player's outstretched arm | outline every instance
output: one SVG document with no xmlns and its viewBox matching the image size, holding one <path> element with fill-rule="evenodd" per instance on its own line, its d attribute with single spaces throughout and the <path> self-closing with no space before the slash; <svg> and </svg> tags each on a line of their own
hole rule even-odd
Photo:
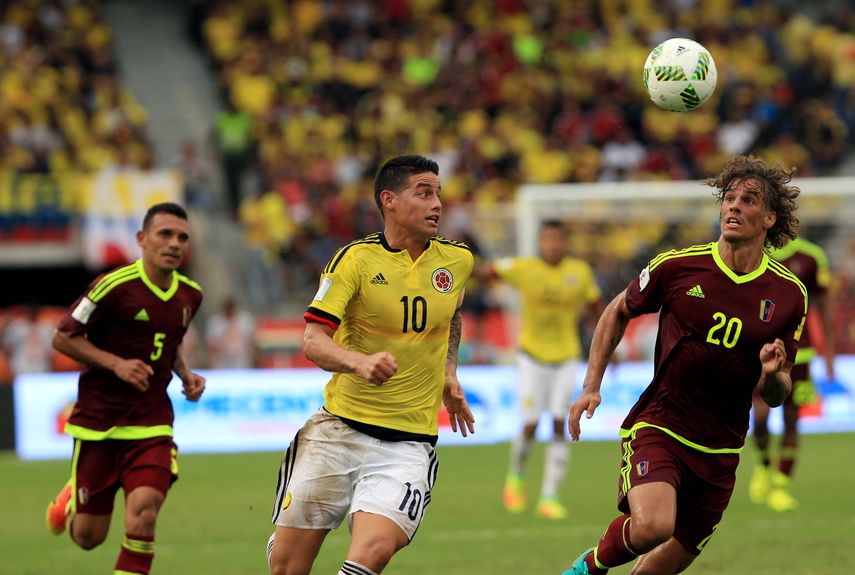
<svg viewBox="0 0 855 575">
<path fill-rule="evenodd" d="M 112 371 L 118 377 L 140 391 L 146 391 L 149 387 L 149 378 L 154 372 L 150 365 L 138 359 L 125 359 L 97 347 L 85 337 L 81 335 L 70 336 L 55 329 L 52 341 L 53 348 L 78 362 L 91 367 Z"/>
<path fill-rule="evenodd" d="M 380 352 L 368 355 L 346 349 L 333 340 L 333 329 L 318 323 L 308 322 L 304 334 L 304 356 L 323 370 L 339 373 L 353 373 L 374 384 L 379 385 L 383 384 L 397 372 L 397 364 L 395 359 L 389 352 Z"/>
<path fill-rule="evenodd" d="M 463 388 L 460 384 L 456 374 L 459 347 L 462 330 L 462 320 L 460 310 L 460 304 L 462 304 L 463 294 L 458 301 L 458 306 L 453 316 L 450 324 L 448 350 L 445 371 L 445 381 L 443 391 L 443 403 L 449 416 L 451 428 L 455 433 L 459 429 L 462 436 L 467 437 L 469 432 L 475 434 L 474 423 L 474 417 L 468 405 Z"/>
<path fill-rule="evenodd" d="M 180 344 L 173 367 L 173 370 L 178 376 L 182 380 L 183 388 L 182 392 L 188 401 L 194 402 L 199 400 L 205 389 L 206 379 L 202 376 L 193 372 L 187 364 Z"/>
<path fill-rule="evenodd" d="M 761 349 L 759 356 L 762 366 L 762 371 L 759 386 L 759 392 L 764 401 L 771 407 L 781 406 L 792 390 L 792 384 L 790 373 L 793 363 L 786 360 L 786 353 L 784 344 L 781 339 L 776 338 L 774 342 L 765 344 Z"/>
<path fill-rule="evenodd" d="M 571 406 L 568 419 L 568 429 L 573 440 L 578 441 L 580 434 L 580 421 L 582 413 L 586 412 L 586 417 L 590 420 L 601 401 L 600 390 L 603 376 L 614 352 L 622 338 L 629 322 L 634 316 L 628 309 L 626 305 L 626 294 L 625 289 L 613 299 L 604 310 L 598 322 L 593 336 L 586 375 L 581 393 Z"/>
</svg>

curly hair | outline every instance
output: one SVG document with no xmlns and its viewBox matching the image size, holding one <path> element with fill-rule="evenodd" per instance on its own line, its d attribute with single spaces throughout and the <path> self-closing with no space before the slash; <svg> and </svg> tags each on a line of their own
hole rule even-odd
<svg viewBox="0 0 855 575">
<path fill-rule="evenodd" d="M 720 206 L 723 201 L 725 192 L 738 180 L 750 179 L 758 183 L 761 188 L 766 208 L 776 213 L 776 222 L 767 232 L 764 244 L 766 248 L 772 247 L 781 248 L 788 239 L 795 239 L 799 221 L 795 214 L 797 207 L 796 199 L 800 193 L 800 189 L 789 184 L 796 169 L 788 170 L 782 167 L 770 167 L 762 160 L 752 155 L 737 156 L 730 160 L 723 170 L 718 176 L 705 180 L 704 184 L 718 189 L 715 195 Z"/>
</svg>

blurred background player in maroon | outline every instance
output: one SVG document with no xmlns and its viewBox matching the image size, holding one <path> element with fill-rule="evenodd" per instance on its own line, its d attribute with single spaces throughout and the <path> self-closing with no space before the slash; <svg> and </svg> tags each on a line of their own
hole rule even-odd
<svg viewBox="0 0 855 575">
<path fill-rule="evenodd" d="M 86 366 L 79 377 L 77 401 L 64 431 L 75 438 L 71 479 L 46 511 L 49 529 L 57 535 L 68 528 L 72 540 L 86 551 L 100 545 L 107 537 L 116 493 L 120 487 L 125 493 L 124 539 L 115 567 L 115 573 L 149 574 L 154 554 L 155 521 L 171 485 L 178 476 L 177 449 L 172 439 L 173 409 L 166 389 L 175 372 L 183 382 L 183 392 L 189 401 L 197 401 L 204 391 L 205 379 L 191 371 L 181 351 L 182 340 L 203 299 L 200 286 L 177 271 L 188 251 L 190 238 L 186 211 L 175 203 L 162 203 L 150 207 L 136 236 L 143 258 L 95 279 L 62 319 L 52 339 L 54 348 Z"/>
<path fill-rule="evenodd" d="M 792 372 L 793 390 L 782 406 L 784 428 L 778 453 L 777 469 L 773 469 L 770 448 L 771 439 L 767 423 L 771 410 L 755 391 L 753 436 L 759 459 L 749 484 L 749 496 L 755 504 L 767 504 L 771 509 L 780 512 L 795 509 L 799 504 L 791 492 L 790 484 L 794 469 L 799 441 L 798 426 L 800 406 L 816 403 L 817 398 L 810 372 L 810 362 L 816 355 L 815 342 L 809 320 L 803 332 Z M 800 237 L 771 252 L 770 256 L 782 263 L 800 279 L 807 289 L 811 308 L 819 313 L 819 325 L 822 337 L 826 374 L 827 380 L 834 380 L 834 336 L 832 326 L 832 310 L 829 289 L 831 281 L 827 255 L 821 246 Z"/>
</svg>

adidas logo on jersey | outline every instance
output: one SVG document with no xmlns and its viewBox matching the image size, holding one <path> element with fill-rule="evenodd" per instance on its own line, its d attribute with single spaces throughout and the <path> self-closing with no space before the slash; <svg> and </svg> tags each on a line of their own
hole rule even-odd
<svg viewBox="0 0 855 575">
<path fill-rule="evenodd" d="M 389 285 L 387 280 L 385 278 L 382 273 L 377 273 L 370 281 L 371 284 L 382 285 Z"/>
<path fill-rule="evenodd" d="M 705 298 L 705 295 L 702 290 L 701 286 L 698 284 L 686 292 L 687 295 L 700 298 Z"/>
<path fill-rule="evenodd" d="M 143 308 L 135 315 L 134 319 L 140 321 L 149 321 L 149 316 L 145 308 Z"/>
</svg>

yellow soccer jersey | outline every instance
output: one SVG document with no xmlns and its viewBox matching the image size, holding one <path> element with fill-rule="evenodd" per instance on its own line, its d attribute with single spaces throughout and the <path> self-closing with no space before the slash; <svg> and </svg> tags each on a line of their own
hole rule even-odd
<svg viewBox="0 0 855 575">
<path fill-rule="evenodd" d="M 521 325 L 519 344 L 521 350 L 535 359 L 545 363 L 556 363 L 578 358 L 581 352 L 578 323 L 581 310 L 586 306 L 597 301 L 601 295 L 590 266 L 584 261 L 572 258 L 565 258 L 556 266 L 551 266 L 540 257 L 500 258 L 493 263 L 493 269 L 501 279 L 517 289 L 521 298 Z"/>
<path fill-rule="evenodd" d="M 345 348 L 367 354 L 386 351 L 392 354 L 398 365 L 397 373 L 381 386 L 375 385 L 353 374 L 335 374 L 325 387 L 325 408 L 333 414 L 363 423 L 415 434 L 437 435 L 438 417 L 444 380 L 450 323 L 459 297 L 472 271 L 474 257 L 466 245 L 437 237 L 431 238 L 424 253 L 414 263 L 407 251 L 390 248 L 382 233 L 375 233 L 346 245 L 335 254 L 322 274 L 319 289 L 306 313 L 306 320 L 325 324 L 337 330 L 333 339 Z"/>
</svg>

